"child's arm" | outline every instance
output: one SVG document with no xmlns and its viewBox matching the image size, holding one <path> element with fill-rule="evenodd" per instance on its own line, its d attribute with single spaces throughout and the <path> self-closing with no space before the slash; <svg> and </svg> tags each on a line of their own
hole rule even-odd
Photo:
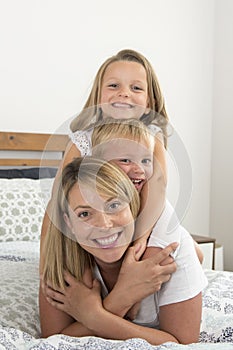
<svg viewBox="0 0 233 350">
<path fill-rule="evenodd" d="M 145 235 L 146 240 L 149 236 L 152 228 L 157 221 L 161 214 L 163 210 L 165 203 L 166 189 L 167 181 L 166 158 L 165 149 L 160 133 L 156 137 L 156 141 L 154 150 L 153 171 L 153 175 L 143 187 L 140 196 L 141 205 L 140 209 L 140 213 L 138 217 L 136 222 L 135 233 L 135 238 L 137 239 Z"/>
<path fill-rule="evenodd" d="M 194 239 L 194 245 L 196 252 L 196 253 L 201 264 L 203 263 L 204 257 L 203 253 L 198 244 Z"/>
</svg>

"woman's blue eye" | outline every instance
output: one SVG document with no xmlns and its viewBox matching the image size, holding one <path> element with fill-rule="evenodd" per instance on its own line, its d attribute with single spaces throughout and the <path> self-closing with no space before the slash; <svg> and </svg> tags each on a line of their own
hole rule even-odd
<svg viewBox="0 0 233 350">
<path fill-rule="evenodd" d="M 120 206 L 121 208 L 122 203 L 119 201 L 116 201 L 109 203 L 107 207 L 107 211 L 109 212 L 119 210 Z"/>
<path fill-rule="evenodd" d="M 119 207 L 120 203 L 119 202 L 115 202 L 111 204 L 110 207 L 111 209 L 115 209 Z"/>
<path fill-rule="evenodd" d="M 109 87 L 113 87 L 113 88 L 117 87 L 117 84 L 113 83 L 108 85 Z"/>
</svg>

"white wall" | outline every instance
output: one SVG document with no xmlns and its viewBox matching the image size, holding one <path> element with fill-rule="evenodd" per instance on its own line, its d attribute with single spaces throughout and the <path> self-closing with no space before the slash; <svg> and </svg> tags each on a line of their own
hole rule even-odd
<svg viewBox="0 0 233 350">
<path fill-rule="evenodd" d="M 232 184 L 233 174 L 232 149 L 233 151 L 233 96 L 232 98 L 233 89 L 233 2 L 229 0 L 220 1 L 218 0 L 216 4 L 215 47 L 215 62 L 214 66 L 215 76 L 214 83 L 213 116 L 212 153 L 212 164 L 211 171 L 212 175 L 211 192 L 211 200 L 210 231 L 212 236 L 216 237 L 218 241 L 224 245 L 225 269 L 233 271 L 233 260 L 232 256 L 233 252 L 233 190 Z"/>
<path fill-rule="evenodd" d="M 210 161 L 211 143 L 213 75 L 214 25 L 215 2 L 211 0 L 130 0 L 120 0 L 113 2 L 106 0 L 93 1 L 89 0 L 82 2 L 75 0 L 0 0 L 0 40 L 1 44 L 0 69 L 0 102 L 1 130 L 36 131 L 48 132 L 53 131 L 78 112 L 82 108 L 99 65 L 109 56 L 124 48 L 132 48 L 141 52 L 151 61 L 159 78 L 166 102 L 171 121 L 184 144 L 191 163 L 193 191 L 191 201 L 183 224 L 193 233 L 209 235 Z M 176 185 L 171 173 L 169 186 L 171 192 Z M 180 187 L 182 191 L 189 193 L 190 188 Z M 186 169 L 184 164 L 182 171 Z"/>
</svg>

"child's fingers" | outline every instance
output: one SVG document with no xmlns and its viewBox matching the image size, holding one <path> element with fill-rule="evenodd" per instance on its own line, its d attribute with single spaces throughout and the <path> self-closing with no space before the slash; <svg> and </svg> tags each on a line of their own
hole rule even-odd
<svg viewBox="0 0 233 350">
<path fill-rule="evenodd" d="M 166 258 L 162 261 L 161 261 L 160 265 L 163 266 L 170 264 L 174 262 L 174 258 L 173 258 L 170 256 L 169 256 Z"/>
<path fill-rule="evenodd" d="M 64 294 L 65 292 L 65 290 L 61 288 L 58 288 L 58 286 L 55 290 L 52 285 L 49 281 L 45 282 L 42 277 L 40 281 L 41 288 L 44 294 L 46 293 L 46 291 L 50 289 L 51 290 L 53 290 L 59 293 Z"/>
<path fill-rule="evenodd" d="M 72 275 L 66 270 L 65 272 L 64 270 L 64 280 L 69 284 L 67 285 L 71 285 L 75 283 L 76 281 L 75 277 Z"/>
<path fill-rule="evenodd" d="M 163 261 L 170 256 L 170 254 L 174 252 L 178 246 L 178 243 L 175 242 L 168 245 L 168 246 L 163 249 L 157 254 L 151 258 L 148 259 L 153 259 L 155 263 L 159 264 Z"/>
</svg>

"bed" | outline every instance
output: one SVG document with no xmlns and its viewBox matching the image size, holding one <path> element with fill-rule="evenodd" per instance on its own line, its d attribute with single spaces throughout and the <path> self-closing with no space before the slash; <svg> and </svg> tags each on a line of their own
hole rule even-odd
<svg viewBox="0 0 233 350">
<path fill-rule="evenodd" d="M 209 283 L 204 291 L 202 323 L 199 343 L 186 345 L 167 343 L 154 347 L 144 340 L 135 338 L 122 341 L 104 339 L 96 337 L 88 337 L 78 338 L 61 335 L 55 335 L 45 339 L 40 337 L 38 302 L 39 272 L 38 272 L 40 232 L 42 220 L 53 182 L 57 167 L 60 162 L 69 139 L 67 135 L 57 135 L 30 133 L 0 132 L 0 274 L 1 278 L 0 289 L 0 349 L 67 349 L 93 350 L 100 349 L 130 349 L 150 350 L 175 349 L 233 349 L 233 272 L 223 271 L 205 270 Z"/>
</svg>

